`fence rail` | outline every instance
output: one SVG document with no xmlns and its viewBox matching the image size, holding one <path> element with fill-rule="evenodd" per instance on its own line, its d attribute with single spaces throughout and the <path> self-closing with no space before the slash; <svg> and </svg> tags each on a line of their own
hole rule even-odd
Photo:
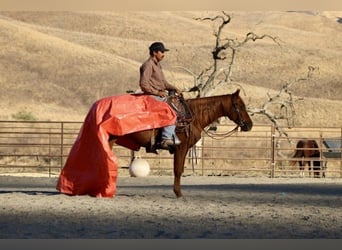
<svg viewBox="0 0 342 250">
<path fill-rule="evenodd" d="M 231 175 L 244 177 L 249 176 L 288 177 L 299 177 L 299 166 L 291 164 L 293 160 L 302 160 L 292 158 L 296 143 L 299 139 L 308 138 L 317 140 L 321 154 L 319 158 L 312 160 L 320 161 L 322 166 L 326 166 L 325 176 L 329 178 L 342 178 L 342 161 L 341 154 L 337 157 L 327 157 L 331 151 L 341 152 L 341 142 L 337 148 L 327 148 L 323 141 L 331 138 L 335 140 L 342 139 L 342 127 L 314 128 L 303 127 L 283 128 L 287 136 L 278 136 L 273 125 L 255 125 L 251 132 L 238 132 L 227 138 L 221 138 L 218 133 L 232 130 L 233 126 L 222 125 L 217 127 L 217 136 L 213 138 L 204 133 L 199 143 L 189 151 L 185 164 L 184 175 Z M 82 122 L 70 122 L 66 121 L 52 122 L 26 121 L 0 121 L 0 174 L 13 175 L 33 175 L 54 177 L 59 175 L 82 125 Z M 145 152 L 143 148 L 136 152 L 114 144 L 113 151 L 118 158 L 119 166 L 119 174 L 128 174 L 128 167 L 133 157 L 138 155 L 149 162 L 152 175 L 173 175 L 173 156 L 167 151 L 159 151 L 158 155 Z M 305 176 L 310 176 L 307 168 Z"/>
</svg>

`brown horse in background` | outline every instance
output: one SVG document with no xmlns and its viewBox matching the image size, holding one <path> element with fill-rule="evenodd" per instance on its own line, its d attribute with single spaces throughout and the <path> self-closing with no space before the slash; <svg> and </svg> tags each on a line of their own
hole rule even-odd
<svg viewBox="0 0 342 250">
<path fill-rule="evenodd" d="M 181 186 L 181 176 L 184 171 L 184 166 L 185 160 L 188 150 L 196 144 L 200 140 L 203 129 L 221 117 L 225 116 L 237 124 L 236 130 L 240 127 L 242 131 L 248 131 L 252 129 L 253 123 L 246 109 L 244 102 L 239 94 L 240 90 L 238 89 L 232 94 L 223 95 L 190 99 L 185 100 L 189 108 L 192 112 L 193 118 L 188 125 L 189 126 L 181 127 L 177 126 L 176 133 L 182 144 L 169 149 L 170 153 L 174 154 L 174 181 L 173 190 L 177 197 L 182 197 Z M 146 147 L 146 152 L 150 152 L 151 144 L 157 137 L 161 129 L 150 129 L 152 130 L 141 131 L 124 135 L 125 139 L 133 141 L 142 147 Z M 114 138 L 110 137 L 110 144 L 112 145 L 118 137 Z"/>
<path fill-rule="evenodd" d="M 304 174 L 305 166 L 308 165 L 309 173 L 310 177 L 311 175 L 311 162 L 313 162 L 313 167 L 314 175 L 315 179 L 320 177 L 321 164 L 320 157 L 320 152 L 318 144 L 315 140 L 303 139 L 304 140 L 299 140 L 296 145 L 296 149 L 293 158 L 297 158 L 296 160 L 292 161 L 293 165 L 295 165 L 297 161 L 299 163 L 300 175 L 304 177 Z M 311 158 L 315 158 L 316 159 L 311 159 Z"/>
</svg>

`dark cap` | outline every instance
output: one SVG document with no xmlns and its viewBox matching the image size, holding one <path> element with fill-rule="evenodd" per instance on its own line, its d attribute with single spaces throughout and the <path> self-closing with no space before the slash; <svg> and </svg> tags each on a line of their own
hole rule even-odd
<svg viewBox="0 0 342 250">
<path fill-rule="evenodd" d="M 169 51 L 169 49 L 166 49 L 163 44 L 164 43 L 159 42 L 155 42 L 151 44 L 149 48 L 150 52 L 155 51 L 163 51 L 161 52 Z"/>
</svg>

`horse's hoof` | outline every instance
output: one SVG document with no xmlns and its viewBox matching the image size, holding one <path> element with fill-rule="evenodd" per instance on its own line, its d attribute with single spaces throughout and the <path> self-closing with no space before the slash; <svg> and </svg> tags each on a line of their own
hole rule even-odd
<svg viewBox="0 0 342 250">
<path fill-rule="evenodd" d="M 178 198 L 182 198 L 183 196 L 181 192 L 175 192 L 176 197 Z"/>
<path fill-rule="evenodd" d="M 177 197 L 177 201 L 184 201 L 184 202 L 188 200 L 183 196 L 179 196 L 181 197 Z"/>
</svg>

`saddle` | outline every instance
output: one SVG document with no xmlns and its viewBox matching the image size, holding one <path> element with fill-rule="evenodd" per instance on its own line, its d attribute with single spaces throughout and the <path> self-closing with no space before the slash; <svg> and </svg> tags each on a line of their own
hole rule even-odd
<svg viewBox="0 0 342 250">
<path fill-rule="evenodd" d="M 179 131 L 185 131 L 188 135 L 188 132 L 186 128 L 188 128 L 190 123 L 192 122 L 194 118 L 192 110 L 189 107 L 187 103 L 183 97 L 182 96 L 178 96 L 173 92 L 169 92 L 169 96 L 168 96 L 166 101 L 173 109 L 176 113 L 177 117 L 176 124 L 176 130 Z M 157 140 L 158 142 L 161 135 L 160 132 L 156 137 L 156 139 L 153 135 L 151 139 L 150 145 L 146 147 L 146 152 L 149 153 L 154 153 L 158 154 L 159 153 L 155 150 L 160 148 L 158 146 L 156 143 Z M 174 153 L 175 149 L 174 147 L 170 147 L 168 151 L 172 154 Z"/>
<path fill-rule="evenodd" d="M 181 128 L 185 127 L 190 124 L 194 117 L 193 118 L 193 113 L 191 109 L 189 107 L 183 96 L 178 96 L 172 91 L 170 91 L 166 102 L 173 108 L 177 115 L 177 119 L 176 124 L 177 128 Z"/>
</svg>

